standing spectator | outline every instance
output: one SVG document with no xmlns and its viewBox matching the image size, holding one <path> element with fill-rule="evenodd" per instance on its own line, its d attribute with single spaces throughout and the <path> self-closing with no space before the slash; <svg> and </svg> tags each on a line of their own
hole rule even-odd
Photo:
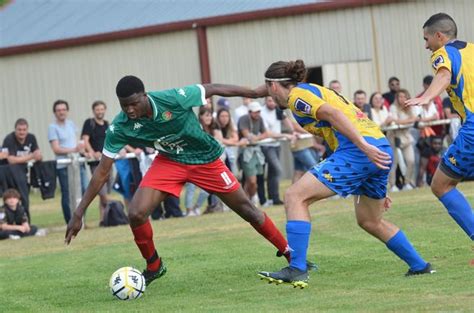
<svg viewBox="0 0 474 313">
<path fill-rule="evenodd" d="M 76 132 L 76 126 L 72 121 L 68 119 L 69 105 L 65 100 L 56 100 L 53 105 L 53 112 L 55 116 L 55 121 L 49 125 L 48 132 L 48 139 L 52 149 L 55 154 L 57 160 L 67 159 L 69 153 L 75 153 L 84 152 L 84 144 L 77 141 Z M 59 180 L 61 191 L 61 204 L 64 218 L 67 224 L 71 218 L 71 212 L 69 198 L 69 193 L 68 178 L 67 165 L 63 164 L 57 164 L 57 175 Z"/>
<path fill-rule="evenodd" d="M 280 142 L 277 140 L 273 142 L 260 145 L 265 158 L 265 160 L 268 167 L 267 180 L 267 190 L 269 199 L 264 204 L 264 206 L 277 205 L 282 205 L 283 201 L 280 199 L 279 190 L 279 183 L 282 172 L 282 168 L 280 160 Z M 274 139 L 287 138 L 290 140 L 294 139 L 294 135 L 282 134 L 282 123 L 285 123 L 289 129 L 293 129 L 291 124 L 284 112 L 276 108 L 276 103 L 270 95 L 265 98 L 265 104 L 261 112 L 261 116 L 262 118 L 269 137 Z"/>
<path fill-rule="evenodd" d="M 396 77 L 390 77 L 388 81 L 388 83 L 389 91 L 383 94 L 383 98 L 385 99 L 385 105 L 388 109 L 392 103 L 394 103 L 396 94 L 400 89 L 400 80 Z"/>
<path fill-rule="evenodd" d="M 333 80 L 329 82 L 328 88 L 333 90 L 340 94 L 342 93 L 342 87 L 341 83 L 337 80 Z"/>
<path fill-rule="evenodd" d="M 404 181 L 403 190 L 411 190 L 415 185 L 414 179 L 415 153 L 413 143 L 414 145 L 414 139 L 409 128 L 404 128 L 395 130 L 389 131 L 387 135 L 394 150 L 394 159 L 390 173 L 389 182 L 391 187 L 390 191 L 395 192 L 399 190 L 395 183 L 397 166 L 403 161 L 406 167 L 406 170 L 404 174 Z M 403 125 L 412 124 L 418 120 L 418 118 L 413 111 L 412 108 L 405 108 L 404 105 L 405 101 L 411 97 L 406 89 L 400 89 L 396 94 L 395 101 L 390 108 L 390 112 L 396 125 Z"/>
<path fill-rule="evenodd" d="M 444 118 L 443 105 L 442 100 L 440 96 L 436 96 L 432 101 L 432 103 L 436 110 L 437 111 L 438 119 L 442 119 Z M 433 76 L 432 75 L 428 75 L 423 78 L 423 92 L 422 92 L 415 97 L 420 97 L 424 94 L 431 84 L 433 80 Z M 431 126 L 431 127 L 436 135 L 437 136 L 443 136 L 444 134 L 444 125 L 438 125 L 434 126 Z"/>
<path fill-rule="evenodd" d="M 379 92 L 375 92 L 371 95 L 370 99 L 371 113 L 371 119 L 378 125 L 382 128 L 389 125 L 393 120 L 393 119 L 390 113 L 387 109 L 384 104 L 384 99 L 381 93 Z"/>
<path fill-rule="evenodd" d="M 251 146 L 248 146 L 240 150 L 241 165 L 245 176 L 245 183 L 244 187 L 249 197 L 257 207 L 259 204 L 258 196 L 256 195 L 257 189 L 257 175 L 263 174 L 263 166 L 265 163 L 265 158 L 260 148 L 257 144 L 258 141 L 267 138 L 268 136 L 262 117 L 260 116 L 261 108 L 261 104 L 255 101 L 249 104 L 249 113 L 241 117 L 238 124 L 239 138 L 246 138 Z"/>
<path fill-rule="evenodd" d="M 24 118 L 19 118 L 15 123 L 15 131 L 6 136 L 2 144 L 3 148 L 8 149 L 8 155 L 7 157 L 8 163 L 12 165 L 17 164 L 21 169 L 22 176 L 24 173 L 24 181 L 27 182 L 27 163 L 30 161 L 42 161 L 42 155 L 34 135 L 28 132 L 28 123 Z M 25 188 L 19 189 L 20 191 L 22 203 L 29 220 L 31 220 L 29 209 L 29 191 L 25 183 Z"/>
<path fill-rule="evenodd" d="M 105 120 L 105 113 L 107 108 L 104 102 L 99 100 L 94 102 L 92 105 L 92 109 L 94 117 L 85 120 L 82 130 L 81 137 L 84 142 L 86 154 L 85 154 L 88 159 L 94 159 L 88 163 L 92 175 L 96 168 L 102 155 L 102 149 L 103 149 L 106 131 L 109 125 L 108 121 Z M 102 227 L 105 210 L 108 199 L 107 195 L 108 187 L 106 183 L 99 192 L 100 204 L 99 202 L 100 221 L 99 225 Z"/>
<path fill-rule="evenodd" d="M 363 112 L 364 112 L 369 119 L 372 119 L 371 112 L 371 108 L 370 104 L 367 103 L 367 96 L 365 91 L 361 90 L 357 90 L 354 94 L 354 104 Z"/>
<path fill-rule="evenodd" d="M 239 141 L 237 130 L 231 118 L 230 111 L 226 108 L 222 108 L 217 111 L 217 116 L 216 121 L 222 133 L 222 142 L 225 146 L 225 150 L 226 156 L 225 163 L 228 168 L 233 172 L 235 172 L 235 164 L 236 160 L 235 153 L 235 146 L 245 145 L 249 142 L 245 139 Z"/>
<path fill-rule="evenodd" d="M 238 124 L 241 117 L 248 114 L 249 112 L 249 104 L 253 101 L 251 100 L 253 99 L 244 97 L 243 99 L 242 97 L 242 104 L 234 110 L 234 122 Z"/>
</svg>

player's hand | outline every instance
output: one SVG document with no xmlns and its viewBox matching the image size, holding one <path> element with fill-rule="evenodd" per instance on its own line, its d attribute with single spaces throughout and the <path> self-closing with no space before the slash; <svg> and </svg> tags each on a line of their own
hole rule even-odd
<svg viewBox="0 0 474 313">
<path fill-rule="evenodd" d="M 425 97 L 421 96 L 421 97 L 409 99 L 410 100 L 405 101 L 405 107 L 424 105 L 425 105 L 429 104 L 431 100 Z"/>
<path fill-rule="evenodd" d="M 73 214 L 73 215 L 67 226 L 67 228 L 65 236 L 65 243 L 69 245 L 72 239 L 74 239 L 79 231 L 81 230 L 82 226 L 82 217 L 79 216 L 75 214 Z"/>
<path fill-rule="evenodd" d="M 390 155 L 380 150 L 376 147 L 372 145 L 368 144 L 362 150 L 367 156 L 378 168 L 388 170 L 390 169 L 390 165 L 392 161 Z"/>
</svg>

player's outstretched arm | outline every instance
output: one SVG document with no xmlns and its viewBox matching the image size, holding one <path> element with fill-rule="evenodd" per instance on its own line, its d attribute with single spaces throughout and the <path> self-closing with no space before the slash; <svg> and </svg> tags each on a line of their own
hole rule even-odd
<svg viewBox="0 0 474 313">
<path fill-rule="evenodd" d="M 101 159 L 98 165 L 93 174 L 90 182 L 79 204 L 73 214 L 71 219 L 68 224 L 65 236 L 65 243 L 69 244 L 72 240 L 82 228 L 82 218 L 91 202 L 95 198 L 102 187 L 107 180 L 113 164 L 115 160 L 104 155 L 102 155 Z"/>
<path fill-rule="evenodd" d="M 380 150 L 376 147 L 368 143 L 345 115 L 340 111 L 335 109 L 329 104 L 325 103 L 319 107 L 316 113 L 316 118 L 319 120 L 323 120 L 329 122 L 333 127 L 357 146 L 360 150 L 364 152 L 371 161 L 378 167 L 382 169 L 390 169 L 389 164 L 391 163 L 391 159 L 390 155 Z"/>
<path fill-rule="evenodd" d="M 451 79 L 451 73 L 448 69 L 444 68 L 439 69 L 432 82 L 428 89 L 419 97 L 410 99 L 405 102 L 405 107 L 417 105 L 422 105 L 430 103 L 434 98 L 440 94 L 449 86 Z"/>
<path fill-rule="evenodd" d="M 206 98 L 216 95 L 221 96 L 228 97 L 239 96 L 237 97 L 257 98 L 264 97 L 268 95 L 267 89 L 265 85 L 262 85 L 254 89 L 250 89 L 250 88 L 233 85 L 219 84 L 202 84 L 206 92 Z"/>
</svg>

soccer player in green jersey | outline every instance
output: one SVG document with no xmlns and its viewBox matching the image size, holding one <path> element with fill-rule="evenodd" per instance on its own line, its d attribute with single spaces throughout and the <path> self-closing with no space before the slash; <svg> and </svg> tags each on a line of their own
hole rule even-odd
<svg viewBox="0 0 474 313">
<path fill-rule="evenodd" d="M 122 110 L 115 118 L 108 128 L 101 160 L 93 175 L 88 187 L 71 220 L 68 225 L 64 241 L 69 244 L 82 228 L 82 219 L 88 206 L 106 181 L 117 154 L 124 146 L 130 143 L 157 149 L 159 153 L 143 179 L 130 204 L 128 216 L 136 244 L 147 264 L 143 273 L 147 284 L 166 273 L 166 268 L 155 248 L 152 228 L 148 218 L 152 211 L 169 194 L 179 197 L 182 187 L 188 181 L 219 196 L 223 202 L 249 223 L 278 249 L 278 255 L 284 255 L 289 260 L 286 240 L 268 216 L 253 205 L 234 176 L 219 158 L 223 152 L 223 148 L 214 138 L 202 130 L 192 107 L 206 104 L 206 98 L 216 95 L 257 98 L 266 94 L 265 85 L 254 90 L 237 86 L 217 84 L 193 85 L 186 87 L 154 92 L 146 92 L 142 81 L 134 76 L 125 76 L 117 84 L 116 91 Z"/>
</svg>

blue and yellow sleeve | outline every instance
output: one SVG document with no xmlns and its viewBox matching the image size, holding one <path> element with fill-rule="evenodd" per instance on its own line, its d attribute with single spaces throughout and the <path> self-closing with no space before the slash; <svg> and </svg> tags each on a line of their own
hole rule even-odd
<svg viewBox="0 0 474 313">
<path fill-rule="evenodd" d="M 316 114 L 319 108 L 326 102 L 320 97 L 321 93 L 317 87 L 309 85 L 305 85 L 308 87 L 297 87 L 293 88 L 289 96 L 289 107 L 293 113 L 299 124 L 303 126 L 311 122 L 307 119 L 310 118 L 313 122 L 317 120 Z"/>
<path fill-rule="evenodd" d="M 451 61 L 449 57 L 445 47 L 444 46 L 434 52 L 431 57 L 431 63 L 434 70 L 435 74 L 442 68 L 446 68 L 447 70 L 451 72 Z"/>
</svg>

